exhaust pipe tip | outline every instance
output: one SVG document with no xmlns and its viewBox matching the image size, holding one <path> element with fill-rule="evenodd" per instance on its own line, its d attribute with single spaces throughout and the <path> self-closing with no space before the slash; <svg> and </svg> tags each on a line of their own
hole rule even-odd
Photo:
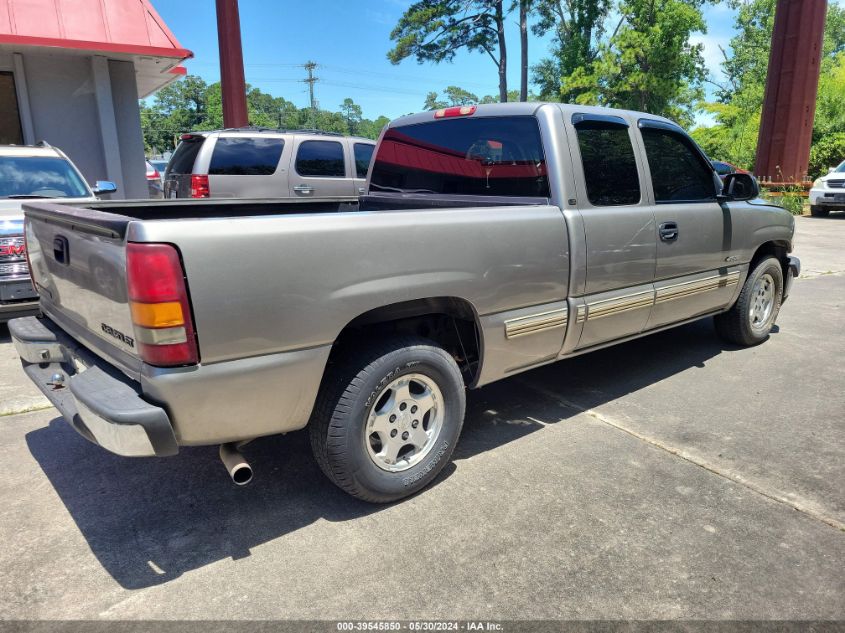
<svg viewBox="0 0 845 633">
<path fill-rule="evenodd" d="M 235 484 L 239 486 L 247 485 L 253 479 L 253 472 L 252 468 L 238 449 L 237 443 L 220 444 L 219 453 L 220 458 L 230 477 Z"/>
</svg>

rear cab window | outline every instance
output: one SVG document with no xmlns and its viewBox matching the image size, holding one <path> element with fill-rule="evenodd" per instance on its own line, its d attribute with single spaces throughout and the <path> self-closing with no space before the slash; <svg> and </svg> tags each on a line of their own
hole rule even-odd
<svg viewBox="0 0 845 633">
<path fill-rule="evenodd" d="M 331 177 L 342 178 L 346 176 L 343 145 L 336 141 L 309 140 L 301 142 L 297 150 L 295 161 L 295 170 L 300 176 L 315 177 Z"/>
<path fill-rule="evenodd" d="M 284 146 L 284 140 L 280 138 L 238 137 L 219 137 L 214 146 L 208 170 L 208 175 L 271 175 L 276 172 Z"/>
<path fill-rule="evenodd" d="M 534 116 L 498 116 L 439 120 L 390 128 L 384 133 L 372 169 L 369 189 L 373 192 L 549 198 L 550 192 L 546 164 L 538 122 Z"/>
</svg>

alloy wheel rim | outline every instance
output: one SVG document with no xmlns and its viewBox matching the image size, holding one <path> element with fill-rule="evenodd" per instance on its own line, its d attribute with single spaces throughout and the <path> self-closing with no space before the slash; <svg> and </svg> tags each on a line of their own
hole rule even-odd
<svg viewBox="0 0 845 633">
<path fill-rule="evenodd" d="M 755 281 L 752 291 L 751 304 L 749 310 L 749 319 L 751 327 L 755 330 L 759 331 L 764 330 L 770 325 L 770 321 L 774 311 L 775 289 L 775 285 L 774 278 L 768 272 Z"/>
<path fill-rule="evenodd" d="M 420 373 L 414 373 L 401 376 L 392 381 L 379 392 L 367 414 L 363 440 L 369 455 L 374 464 L 383 470 L 397 472 L 408 470 L 424 459 L 436 442 L 443 424 L 445 409 L 441 391 L 432 379 Z"/>
</svg>

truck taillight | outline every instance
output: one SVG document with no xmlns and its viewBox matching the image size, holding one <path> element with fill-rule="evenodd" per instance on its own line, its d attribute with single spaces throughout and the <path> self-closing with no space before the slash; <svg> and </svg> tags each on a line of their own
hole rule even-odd
<svg viewBox="0 0 845 633">
<path fill-rule="evenodd" d="M 448 118 L 462 116 L 469 116 L 475 113 L 477 108 L 474 104 L 473 106 L 455 106 L 437 110 L 434 114 L 434 118 Z"/>
<path fill-rule="evenodd" d="M 199 358 L 195 333 L 183 270 L 178 251 L 171 244 L 147 243 L 129 243 L 127 247 L 126 272 L 129 303 L 139 354 L 146 363 L 157 366 L 176 366 L 198 364 Z"/>
<path fill-rule="evenodd" d="M 191 198 L 206 198 L 210 197 L 210 192 L 208 175 L 203 175 L 193 174 L 191 177 Z"/>
</svg>

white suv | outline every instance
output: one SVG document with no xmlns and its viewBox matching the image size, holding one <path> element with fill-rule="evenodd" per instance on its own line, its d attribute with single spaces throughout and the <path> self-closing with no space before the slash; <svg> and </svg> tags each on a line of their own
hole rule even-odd
<svg viewBox="0 0 845 633">
<path fill-rule="evenodd" d="M 216 131 L 182 134 L 181 142 L 168 164 L 164 180 L 164 198 L 279 198 L 355 200 L 362 191 L 375 145 L 373 140 L 314 130 L 283 131 L 260 128 L 239 128 Z"/>
<path fill-rule="evenodd" d="M 822 217 L 827 216 L 831 210 L 845 211 L 845 160 L 836 167 L 832 168 L 828 174 L 815 180 L 809 194 L 811 216 Z"/>
<path fill-rule="evenodd" d="M 96 201 L 96 194 L 112 193 L 117 190 L 112 182 L 98 181 L 94 189 L 90 188 L 78 170 L 62 151 L 43 142 L 36 146 L 0 145 L 0 323 L 16 317 L 38 312 L 38 297 L 32 287 L 29 275 L 23 231 L 23 214 L 21 206 L 24 200 L 53 198 L 76 202 Z"/>
</svg>

